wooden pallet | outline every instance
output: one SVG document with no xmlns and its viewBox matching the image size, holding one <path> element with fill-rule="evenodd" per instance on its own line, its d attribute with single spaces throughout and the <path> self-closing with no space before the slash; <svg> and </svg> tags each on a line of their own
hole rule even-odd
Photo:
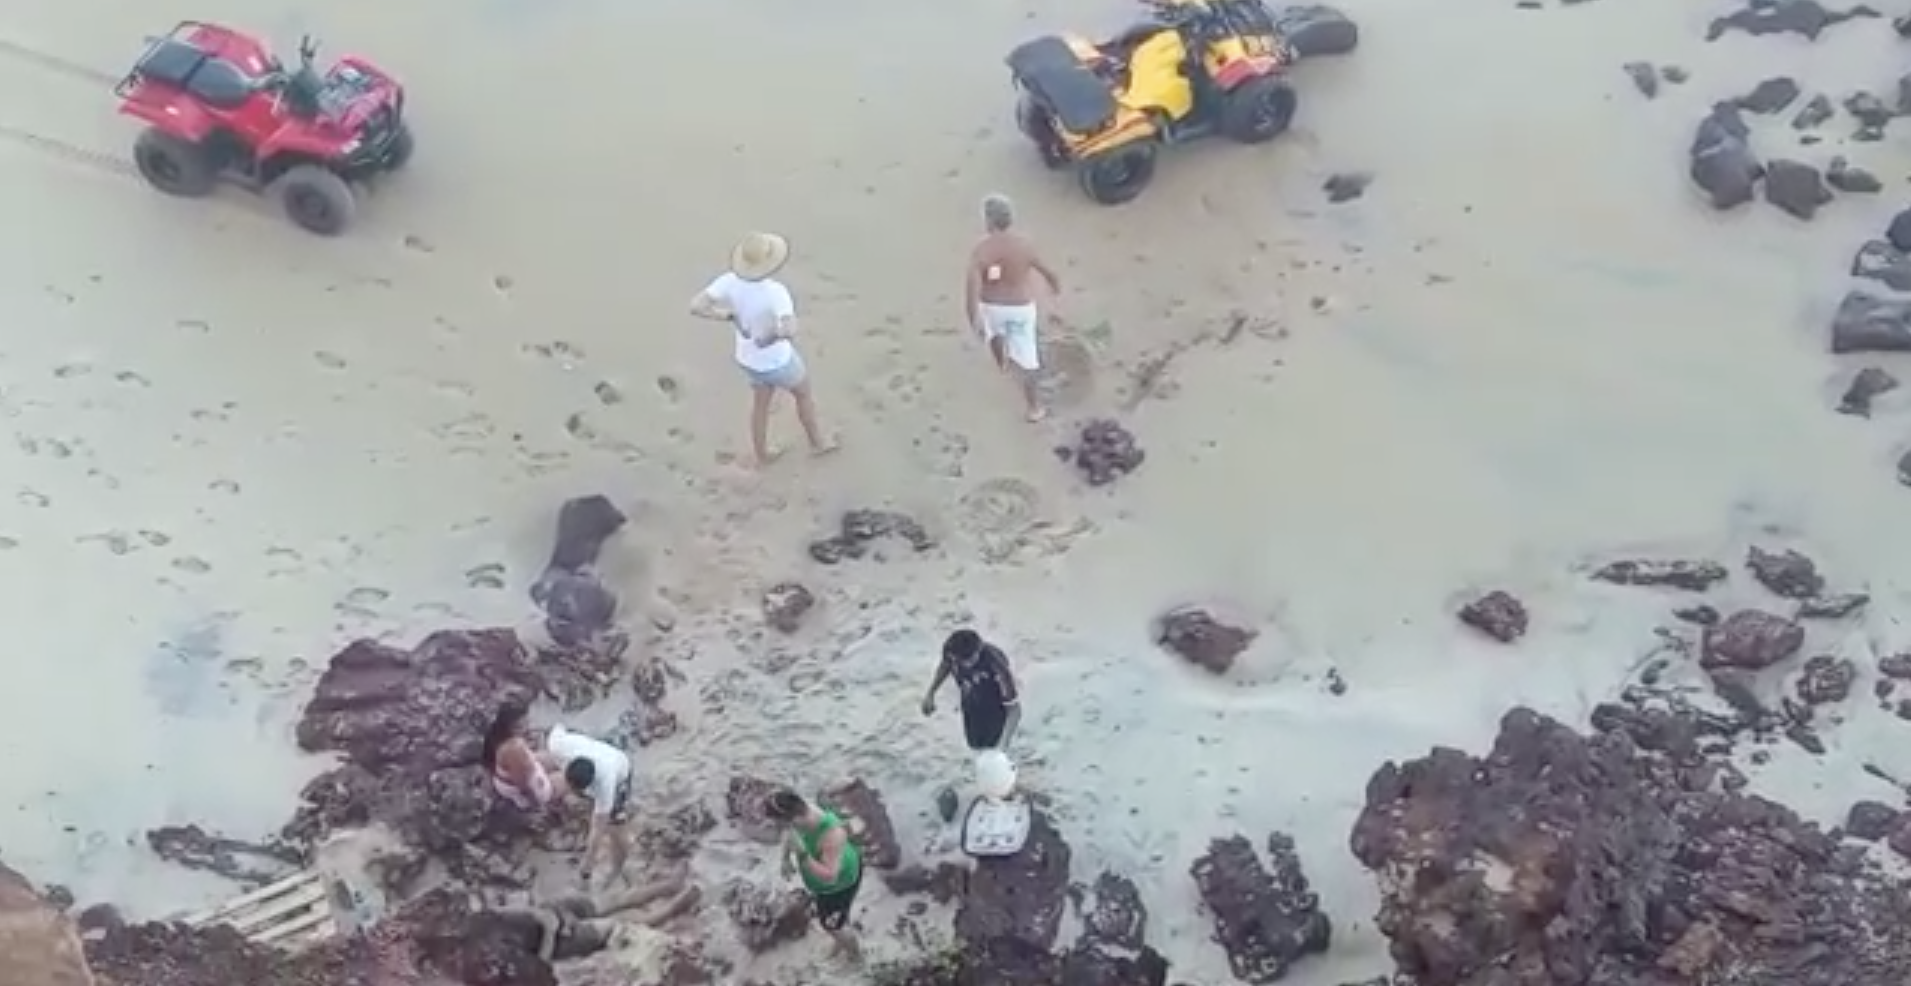
<svg viewBox="0 0 1911 986">
<path fill-rule="evenodd" d="M 254 943 L 271 945 L 297 951 L 331 938 L 338 930 L 325 879 L 312 869 L 304 871 L 238 896 L 213 909 L 183 916 L 180 920 L 195 927 L 229 925 Z"/>
</svg>

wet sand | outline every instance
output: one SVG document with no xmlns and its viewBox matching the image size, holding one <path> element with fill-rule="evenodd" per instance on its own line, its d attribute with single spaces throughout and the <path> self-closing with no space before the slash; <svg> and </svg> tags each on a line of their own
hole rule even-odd
<svg viewBox="0 0 1911 986">
<path fill-rule="evenodd" d="M 29 741 L 0 777 L 8 864 L 150 915 L 231 892 L 151 861 L 136 845 L 147 827 L 191 820 L 245 834 L 277 825 L 313 764 L 294 754 L 287 727 L 318 664 L 353 634 L 408 638 L 443 623 L 521 622 L 560 499 L 605 491 L 634 517 L 612 563 L 637 607 L 677 617 L 658 648 L 753 713 L 686 720 L 690 733 L 639 757 L 660 790 L 722 785 L 710 748 L 809 784 L 858 771 L 887 793 L 909 851 L 936 843 L 929 793 L 962 773 L 954 722 L 914 714 L 938 636 L 969 617 L 1011 649 L 1026 675 L 1031 781 L 1053 796 L 1081 878 L 1108 864 L 1140 881 L 1178 977 L 1216 982 L 1226 967 L 1194 910 L 1186 865 L 1214 834 L 1291 830 L 1341 931 L 1341 948 L 1291 981 L 1334 983 L 1381 967 L 1370 880 L 1347 859 L 1344 838 L 1372 766 L 1438 744 L 1479 745 L 1513 702 L 1576 718 L 1615 688 L 1662 614 L 1653 596 L 1587 587 L 1572 566 L 1590 557 L 1656 550 L 1738 557 L 1750 541 L 1806 546 L 1841 585 L 1877 596 L 1843 651 L 1898 647 L 1911 561 L 1897 526 L 1911 505 L 1891 477 L 1902 415 L 1855 422 L 1827 410 L 1848 371 L 1821 354 L 1848 254 L 1896 203 L 1843 198 L 1807 227 L 1766 208 L 1705 215 L 1682 177 L 1690 125 L 1705 106 L 1782 70 L 1812 89 L 1889 88 L 1899 44 L 1883 21 L 1838 26 L 1813 47 L 1796 38 L 1699 40 L 1712 12 L 1615 0 L 1536 12 L 1501 4 L 1349 3 L 1365 34 L 1352 59 L 1302 66 L 1298 131 L 1269 148 L 1193 147 L 1164 159 L 1158 184 L 1130 208 L 1100 210 L 1038 164 L 1013 131 L 1002 54 L 1033 31 L 1119 26 L 1122 7 L 838 3 L 342 2 L 322 11 L 222 0 L 195 12 L 388 62 L 412 85 L 421 150 L 413 170 L 378 189 L 349 238 L 318 242 L 237 192 L 206 204 L 163 200 L 104 163 L 0 136 L 1 205 L 0 280 L 12 324 L 0 347 L 1 461 L 16 490 L 0 500 L 0 616 L 11 629 L 12 730 Z M 751 477 L 738 468 L 746 404 L 722 334 L 679 313 L 751 227 L 787 234 L 821 408 L 845 453 Z M 1007 191 L 1068 280 L 1060 312 L 1094 357 L 1094 392 L 1032 429 L 958 322 L 959 274 L 982 193 Z M 87 151 L 122 154 L 134 134 L 96 82 L 0 51 L 0 125 Z M 1169 390 L 1123 416 L 1150 452 L 1149 465 L 1108 492 L 1083 489 L 1052 461 L 1071 420 L 1121 407 L 1128 371 L 1175 346 Z M 1786 752 L 1754 780 L 1826 814 L 1874 788 L 1859 759 L 1911 772 L 1889 722 L 1860 704 L 1814 771 Z M 1147 618 L 1170 604 L 1215 597 L 1262 618 L 1266 631 L 1233 683 L 1199 679 L 1148 645 Z M 4 40 L 113 72 L 160 23 L 149 9 L 118 3 L 11 14 Z M 942 556 L 815 570 L 802 544 L 840 508 L 879 502 L 917 512 L 949 538 Z M 1448 616 L 1468 591 L 1493 586 L 1527 598 L 1536 627 L 1515 650 L 1480 644 Z M 753 637 L 760 588 L 794 575 L 824 596 L 821 625 L 792 646 Z M 1694 79 L 1646 103 L 1619 69 L 1634 58 L 1685 64 Z M 819 671 L 804 694 L 752 668 L 773 648 L 798 649 Z M 1801 148 L 1806 161 L 1844 152 L 1896 183 L 1897 137 L 1873 146 Z M 1317 186 L 1340 168 L 1378 174 L 1365 199 L 1329 208 Z M 1222 347 L 1188 343 L 1238 310 L 1276 327 Z M 1029 547 L 988 563 L 1032 519 L 1051 524 Z M 717 846 L 710 876 L 757 864 Z M 1319 676 L 1332 666 L 1352 688 L 1330 699 Z"/>
</svg>

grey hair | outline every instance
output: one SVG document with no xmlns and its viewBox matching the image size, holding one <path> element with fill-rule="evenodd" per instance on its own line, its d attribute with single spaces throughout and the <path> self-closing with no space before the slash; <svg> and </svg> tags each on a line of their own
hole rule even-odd
<svg viewBox="0 0 1911 986">
<path fill-rule="evenodd" d="M 986 228 L 992 232 L 1004 232 L 1013 225 L 1015 217 L 1015 209 L 1012 201 L 1008 196 L 998 193 L 991 193 L 982 200 L 982 212 Z"/>
</svg>

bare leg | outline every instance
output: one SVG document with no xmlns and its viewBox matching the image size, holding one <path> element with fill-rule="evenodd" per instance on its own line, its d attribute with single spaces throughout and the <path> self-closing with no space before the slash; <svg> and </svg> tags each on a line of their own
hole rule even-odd
<svg viewBox="0 0 1911 986">
<path fill-rule="evenodd" d="M 1003 336 L 998 335 L 988 337 L 988 347 L 999 370 L 1006 372 L 1008 367 Z"/>
<path fill-rule="evenodd" d="M 813 396 L 808 382 L 804 381 L 792 388 L 799 420 L 809 442 L 813 453 L 819 455 L 826 454 L 835 450 L 837 446 L 825 437 L 819 426 Z"/>
<path fill-rule="evenodd" d="M 701 899 L 701 890 L 693 885 L 684 887 L 676 895 L 657 906 L 645 909 L 636 918 L 637 922 L 653 927 L 660 927 L 695 910 Z"/>
<path fill-rule="evenodd" d="M 595 897 L 593 901 L 598 917 L 642 907 L 674 894 L 682 893 L 686 886 L 686 881 L 676 878 L 665 878 L 645 882 L 637 886 L 618 891 L 608 891 Z"/>
<path fill-rule="evenodd" d="M 846 928 L 827 931 L 835 943 L 836 952 L 843 957 L 853 962 L 859 961 L 863 958 L 860 943 L 854 934 Z"/>
<path fill-rule="evenodd" d="M 774 388 L 757 386 L 752 388 L 752 406 L 750 420 L 750 436 L 755 465 L 760 468 L 769 464 L 775 457 L 768 444 L 768 431 L 769 415 L 775 394 Z"/>
<path fill-rule="evenodd" d="M 1039 422 L 1047 416 L 1047 409 L 1042 405 L 1039 391 L 1037 371 L 1022 369 L 1019 373 L 1019 379 L 1026 406 L 1027 420 L 1031 422 Z"/>
</svg>

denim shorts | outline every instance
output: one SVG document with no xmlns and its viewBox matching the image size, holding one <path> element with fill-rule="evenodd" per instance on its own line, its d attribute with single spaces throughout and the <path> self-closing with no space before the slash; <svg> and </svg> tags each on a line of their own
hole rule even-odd
<svg viewBox="0 0 1911 986">
<path fill-rule="evenodd" d="M 800 353 L 792 353 L 791 359 L 780 367 L 772 370 L 759 370 L 743 367 L 743 371 L 753 387 L 758 388 L 790 390 L 803 384 L 806 379 L 806 367 Z"/>
</svg>

